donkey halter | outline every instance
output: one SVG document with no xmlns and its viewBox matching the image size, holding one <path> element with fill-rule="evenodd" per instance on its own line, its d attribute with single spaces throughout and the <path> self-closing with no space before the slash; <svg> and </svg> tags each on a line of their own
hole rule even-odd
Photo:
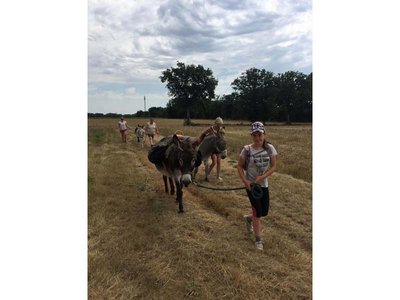
<svg viewBox="0 0 400 300">
<path fill-rule="evenodd" d="M 182 147 L 179 144 L 178 148 L 179 152 L 178 153 L 178 160 L 180 169 L 183 174 L 183 155 L 184 151 Z"/>
</svg>

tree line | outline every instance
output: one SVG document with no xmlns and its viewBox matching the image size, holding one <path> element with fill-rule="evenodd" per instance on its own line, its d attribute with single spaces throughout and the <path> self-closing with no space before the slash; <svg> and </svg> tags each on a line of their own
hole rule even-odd
<svg viewBox="0 0 400 300">
<path fill-rule="evenodd" d="M 165 70 L 160 77 L 161 82 L 166 83 L 170 98 L 165 108 L 161 107 L 152 107 L 146 112 L 140 111 L 130 116 L 135 117 L 173 118 L 185 118 L 185 124 L 190 124 L 192 118 L 199 118 L 210 119 L 220 116 L 225 119 L 236 119 L 253 121 L 257 120 L 265 122 L 270 121 L 276 121 L 289 123 L 294 122 L 312 122 L 312 73 L 307 75 L 296 71 L 291 71 L 275 74 L 264 69 L 251 68 L 245 71 L 231 83 L 233 93 L 226 95 L 215 95 L 215 89 L 218 83 L 210 69 L 206 69 L 201 65 L 186 65 L 181 62 L 177 62 L 177 67 L 172 67 Z M 117 114 L 108 114 L 104 117 L 110 117 Z M 89 116 L 95 117 L 99 114 L 89 114 Z"/>
</svg>

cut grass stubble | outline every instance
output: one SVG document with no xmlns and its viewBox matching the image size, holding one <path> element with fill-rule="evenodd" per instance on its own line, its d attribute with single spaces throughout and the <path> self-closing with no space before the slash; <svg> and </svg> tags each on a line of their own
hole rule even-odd
<svg viewBox="0 0 400 300">
<path fill-rule="evenodd" d="M 311 299 L 311 184 L 306 181 L 295 179 L 293 174 L 282 174 L 281 170 L 270 178 L 271 207 L 269 216 L 263 220 L 264 236 L 266 243 L 266 252 L 256 252 L 252 237 L 246 233 L 241 217 L 250 207 L 244 191 L 232 192 L 213 192 L 190 185 L 184 192 L 185 214 L 178 214 L 174 197 L 164 193 L 161 176 L 147 160 L 147 148 L 143 149 L 128 139 L 128 144 L 120 143 L 115 121 L 89 120 L 89 265 L 89 299 L 180 299 L 186 297 L 205 299 L 227 298 L 232 299 Z M 222 166 L 223 185 L 237 186 L 240 182 L 235 167 L 236 156 L 229 156 Z M 98 143 L 93 141 L 96 137 L 90 133 L 91 129 L 113 131 L 114 137 L 103 139 Z M 202 166 L 198 175 L 200 180 L 205 176 Z M 212 177 L 209 185 L 217 185 L 216 180 Z M 239 138 L 233 147 L 240 149 Z M 305 131 L 306 136 L 311 131 Z"/>
</svg>

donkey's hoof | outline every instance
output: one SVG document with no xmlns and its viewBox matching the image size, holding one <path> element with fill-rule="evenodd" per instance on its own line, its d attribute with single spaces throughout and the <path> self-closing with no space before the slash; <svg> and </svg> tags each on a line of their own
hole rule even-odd
<svg viewBox="0 0 400 300">
<path fill-rule="evenodd" d="M 184 210 L 183 209 L 179 209 L 178 212 L 179 213 L 184 213 Z"/>
<path fill-rule="evenodd" d="M 171 195 L 175 195 L 173 194 L 176 192 L 172 191 L 170 193 Z"/>
</svg>

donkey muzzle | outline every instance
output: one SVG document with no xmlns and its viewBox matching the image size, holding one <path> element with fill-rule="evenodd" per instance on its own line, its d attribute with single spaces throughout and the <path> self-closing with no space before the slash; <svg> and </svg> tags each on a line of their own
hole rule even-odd
<svg viewBox="0 0 400 300">
<path fill-rule="evenodd" d="M 183 174 L 182 178 L 182 182 L 185 186 L 186 187 L 192 182 L 191 178 L 191 174 Z"/>
<path fill-rule="evenodd" d="M 227 149 L 223 150 L 220 154 L 221 158 L 223 159 L 227 157 Z"/>
</svg>

